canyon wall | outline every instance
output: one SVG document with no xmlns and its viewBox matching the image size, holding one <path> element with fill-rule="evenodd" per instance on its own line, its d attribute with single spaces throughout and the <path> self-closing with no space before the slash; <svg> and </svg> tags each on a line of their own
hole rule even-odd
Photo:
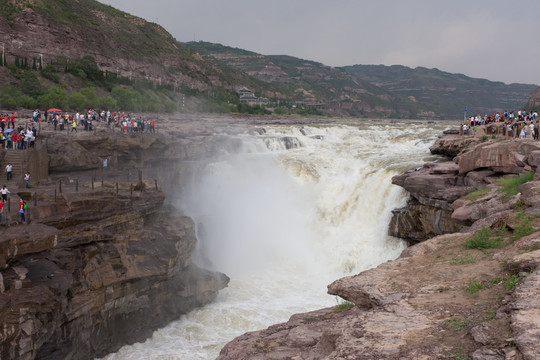
<svg viewBox="0 0 540 360">
<path fill-rule="evenodd" d="M 197 244 L 194 222 L 174 208 L 176 187 L 181 186 L 182 163 L 213 151 L 219 141 L 208 140 L 201 132 L 187 136 L 159 134 L 152 136 L 123 136 L 104 130 L 68 139 L 66 133 L 44 132 L 40 140 L 48 156 L 50 178 L 42 179 L 32 191 L 38 195 L 36 201 L 28 201 L 28 223 L 23 225 L 10 221 L 0 228 L 0 359 L 87 359 L 116 351 L 123 345 L 145 340 L 155 330 L 193 309 L 213 301 L 219 291 L 227 286 L 229 280 L 224 274 L 211 272 L 198 267 L 190 261 Z M 87 174 L 101 167 L 102 156 L 110 157 L 108 181 L 116 181 L 118 188 L 109 183 L 93 189 L 89 186 Z M 132 180 L 125 177 L 126 171 L 140 172 L 151 174 L 159 185 L 155 188 L 153 180 L 133 189 Z M 80 180 L 77 192 L 69 181 L 73 176 Z M 65 179 L 62 192 L 58 185 L 58 179 Z M 42 159 L 41 151 L 35 150 L 36 160 Z"/>
</svg>

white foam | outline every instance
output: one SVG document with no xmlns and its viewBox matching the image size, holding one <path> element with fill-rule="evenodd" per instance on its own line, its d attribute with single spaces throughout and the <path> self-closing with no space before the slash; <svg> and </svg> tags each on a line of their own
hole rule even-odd
<svg viewBox="0 0 540 360">
<path fill-rule="evenodd" d="M 437 135 L 442 129 L 440 125 L 375 123 L 369 122 L 355 125 L 309 126 L 267 126 L 263 135 L 234 134 L 245 143 L 239 153 L 222 153 L 216 159 L 205 159 L 193 180 L 181 197 L 181 207 L 197 222 L 200 244 L 195 261 L 231 276 L 230 286 L 219 294 L 217 301 L 201 309 L 193 311 L 160 330 L 144 343 L 123 347 L 118 353 L 109 355 L 106 359 L 211 359 L 216 357 L 223 345 L 244 332 L 264 328 L 272 324 L 285 321 L 293 314 L 335 305 L 337 299 L 326 294 L 326 286 L 337 278 L 373 267 L 389 259 L 397 257 L 404 247 L 403 242 L 388 236 L 387 231 L 392 209 L 404 205 L 407 195 L 402 189 L 391 184 L 391 177 L 401 171 L 419 166 L 428 152 L 429 142 L 418 141 Z M 300 146 L 287 151 L 281 137 L 296 137 Z"/>
</svg>

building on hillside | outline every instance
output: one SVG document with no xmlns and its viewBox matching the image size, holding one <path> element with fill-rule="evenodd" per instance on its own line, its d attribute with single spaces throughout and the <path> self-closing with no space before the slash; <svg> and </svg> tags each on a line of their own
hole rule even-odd
<svg viewBox="0 0 540 360">
<path fill-rule="evenodd" d="M 257 97 L 250 89 L 244 86 L 236 92 L 240 95 L 240 101 L 241 103 L 252 104 L 260 104 L 258 105 L 268 104 L 269 100 L 266 98 L 261 97 Z"/>
</svg>

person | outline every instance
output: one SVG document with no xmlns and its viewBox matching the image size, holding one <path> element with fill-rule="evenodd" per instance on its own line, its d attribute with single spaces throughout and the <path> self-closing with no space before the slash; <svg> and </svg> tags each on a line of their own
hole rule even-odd
<svg viewBox="0 0 540 360">
<path fill-rule="evenodd" d="M 103 170 L 107 170 L 108 164 L 108 158 L 106 157 L 104 158 L 103 159 Z"/>
<path fill-rule="evenodd" d="M 0 225 L 2 222 L 2 217 L 4 205 L 3 202 L 0 202 Z"/>
<path fill-rule="evenodd" d="M 7 202 L 7 194 L 11 193 L 10 192 L 6 187 L 6 185 L 4 185 L 0 191 L 0 193 L 2 197 L 2 202 Z"/>
<path fill-rule="evenodd" d="M 77 131 L 77 123 L 75 119 L 72 122 L 72 128 L 71 132 L 75 131 L 76 133 Z"/>
<path fill-rule="evenodd" d="M 57 117 L 54 117 L 52 123 L 53 123 L 54 131 L 58 130 L 57 129 L 58 120 Z"/>
<path fill-rule="evenodd" d="M 12 167 L 11 163 L 8 163 L 5 168 L 7 178 L 7 182 L 8 181 L 12 179 L 12 171 L 13 165 Z"/>
<path fill-rule="evenodd" d="M 28 172 L 26 172 L 24 176 L 25 187 L 27 188 L 31 187 L 29 185 L 30 173 Z"/>
<path fill-rule="evenodd" d="M 25 224 L 26 222 L 25 216 L 25 212 L 27 208 L 27 206 L 23 199 L 21 198 L 19 205 L 19 209 L 20 217 L 21 224 Z"/>
</svg>

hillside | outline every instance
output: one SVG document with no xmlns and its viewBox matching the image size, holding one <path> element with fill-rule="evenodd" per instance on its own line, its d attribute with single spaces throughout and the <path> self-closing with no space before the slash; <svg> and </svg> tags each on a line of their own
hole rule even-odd
<svg viewBox="0 0 540 360">
<path fill-rule="evenodd" d="M 0 8 L 0 40 L 6 43 L 5 54 L 7 63 L 13 63 L 16 57 L 40 60 L 41 55 L 45 64 L 60 58 L 72 59 L 92 56 L 101 70 L 111 72 L 120 76 L 144 77 L 165 82 L 184 81 L 188 86 L 202 88 L 210 86 L 208 65 L 195 57 L 179 45 L 173 37 L 161 27 L 93 0 L 7 0 Z"/>
<path fill-rule="evenodd" d="M 236 68 L 245 74 L 262 82 L 254 90 L 271 99 L 278 99 L 291 101 L 302 106 L 309 106 L 321 109 L 326 113 L 340 115 L 392 117 L 435 117 L 436 113 L 431 113 L 426 106 L 420 105 L 403 96 L 394 94 L 384 89 L 350 75 L 342 69 L 330 67 L 320 63 L 284 55 L 277 55 L 267 56 L 239 49 L 216 44 L 199 41 L 195 42 L 182 43 L 183 46 L 199 52 L 204 59 L 209 61 L 216 60 L 228 67 Z"/>
<path fill-rule="evenodd" d="M 391 93 L 407 97 L 430 108 L 438 114 L 447 114 L 452 117 L 463 116 L 464 107 L 467 106 L 468 115 L 481 115 L 490 114 L 495 111 L 516 110 L 524 107 L 530 94 L 536 89 L 538 85 L 520 84 L 508 84 L 481 79 L 471 78 L 461 74 L 453 74 L 435 69 L 430 69 L 419 67 L 414 69 L 402 66 L 364 65 L 344 66 L 344 70 L 358 78 L 380 87 Z"/>
<path fill-rule="evenodd" d="M 93 0 L 4 0 L 0 5 L 0 43 L 5 43 L 0 76 L 0 109 L 6 110 L 57 107 L 67 110 L 80 110 L 84 108 L 111 108 L 132 111 L 168 112 L 181 111 L 195 111 L 228 113 L 321 115 L 395 118 L 462 119 L 464 106 L 468 106 L 469 114 L 486 114 L 494 111 L 515 110 L 524 107 L 536 86 L 517 84 L 510 85 L 443 72 L 436 69 L 357 65 L 341 68 L 335 68 L 316 62 L 285 55 L 263 55 L 249 51 L 206 42 L 179 43 L 162 27 Z M 237 90 L 246 86 L 258 97 L 266 98 L 261 105 L 251 106 L 241 102 Z"/>
<path fill-rule="evenodd" d="M 60 107 L 70 110 L 92 107 L 101 108 L 116 107 L 132 111 L 178 111 L 184 95 L 190 97 L 193 110 L 198 110 L 206 102 L 192 95 L 208 100 L 208 92 L 228 94 L 234 93 L 238 83 L 245 83 L 245 76 L 232 69 L 224 72 L 213 64 L 202 59 L 195 53 L 185 49 L 162 27 L 93 0 L 6 0 L 0 4 L 0 43 L 5 43 L 5 57 L 0 68 L 0 107 L 4 109 L 44 107 Z M 70 98 L 74 93 L 80 99 L 80 90 L 89 89 L 93 96 L 82 95 L 89 101 L 76 101 Z"/>
</svg>

